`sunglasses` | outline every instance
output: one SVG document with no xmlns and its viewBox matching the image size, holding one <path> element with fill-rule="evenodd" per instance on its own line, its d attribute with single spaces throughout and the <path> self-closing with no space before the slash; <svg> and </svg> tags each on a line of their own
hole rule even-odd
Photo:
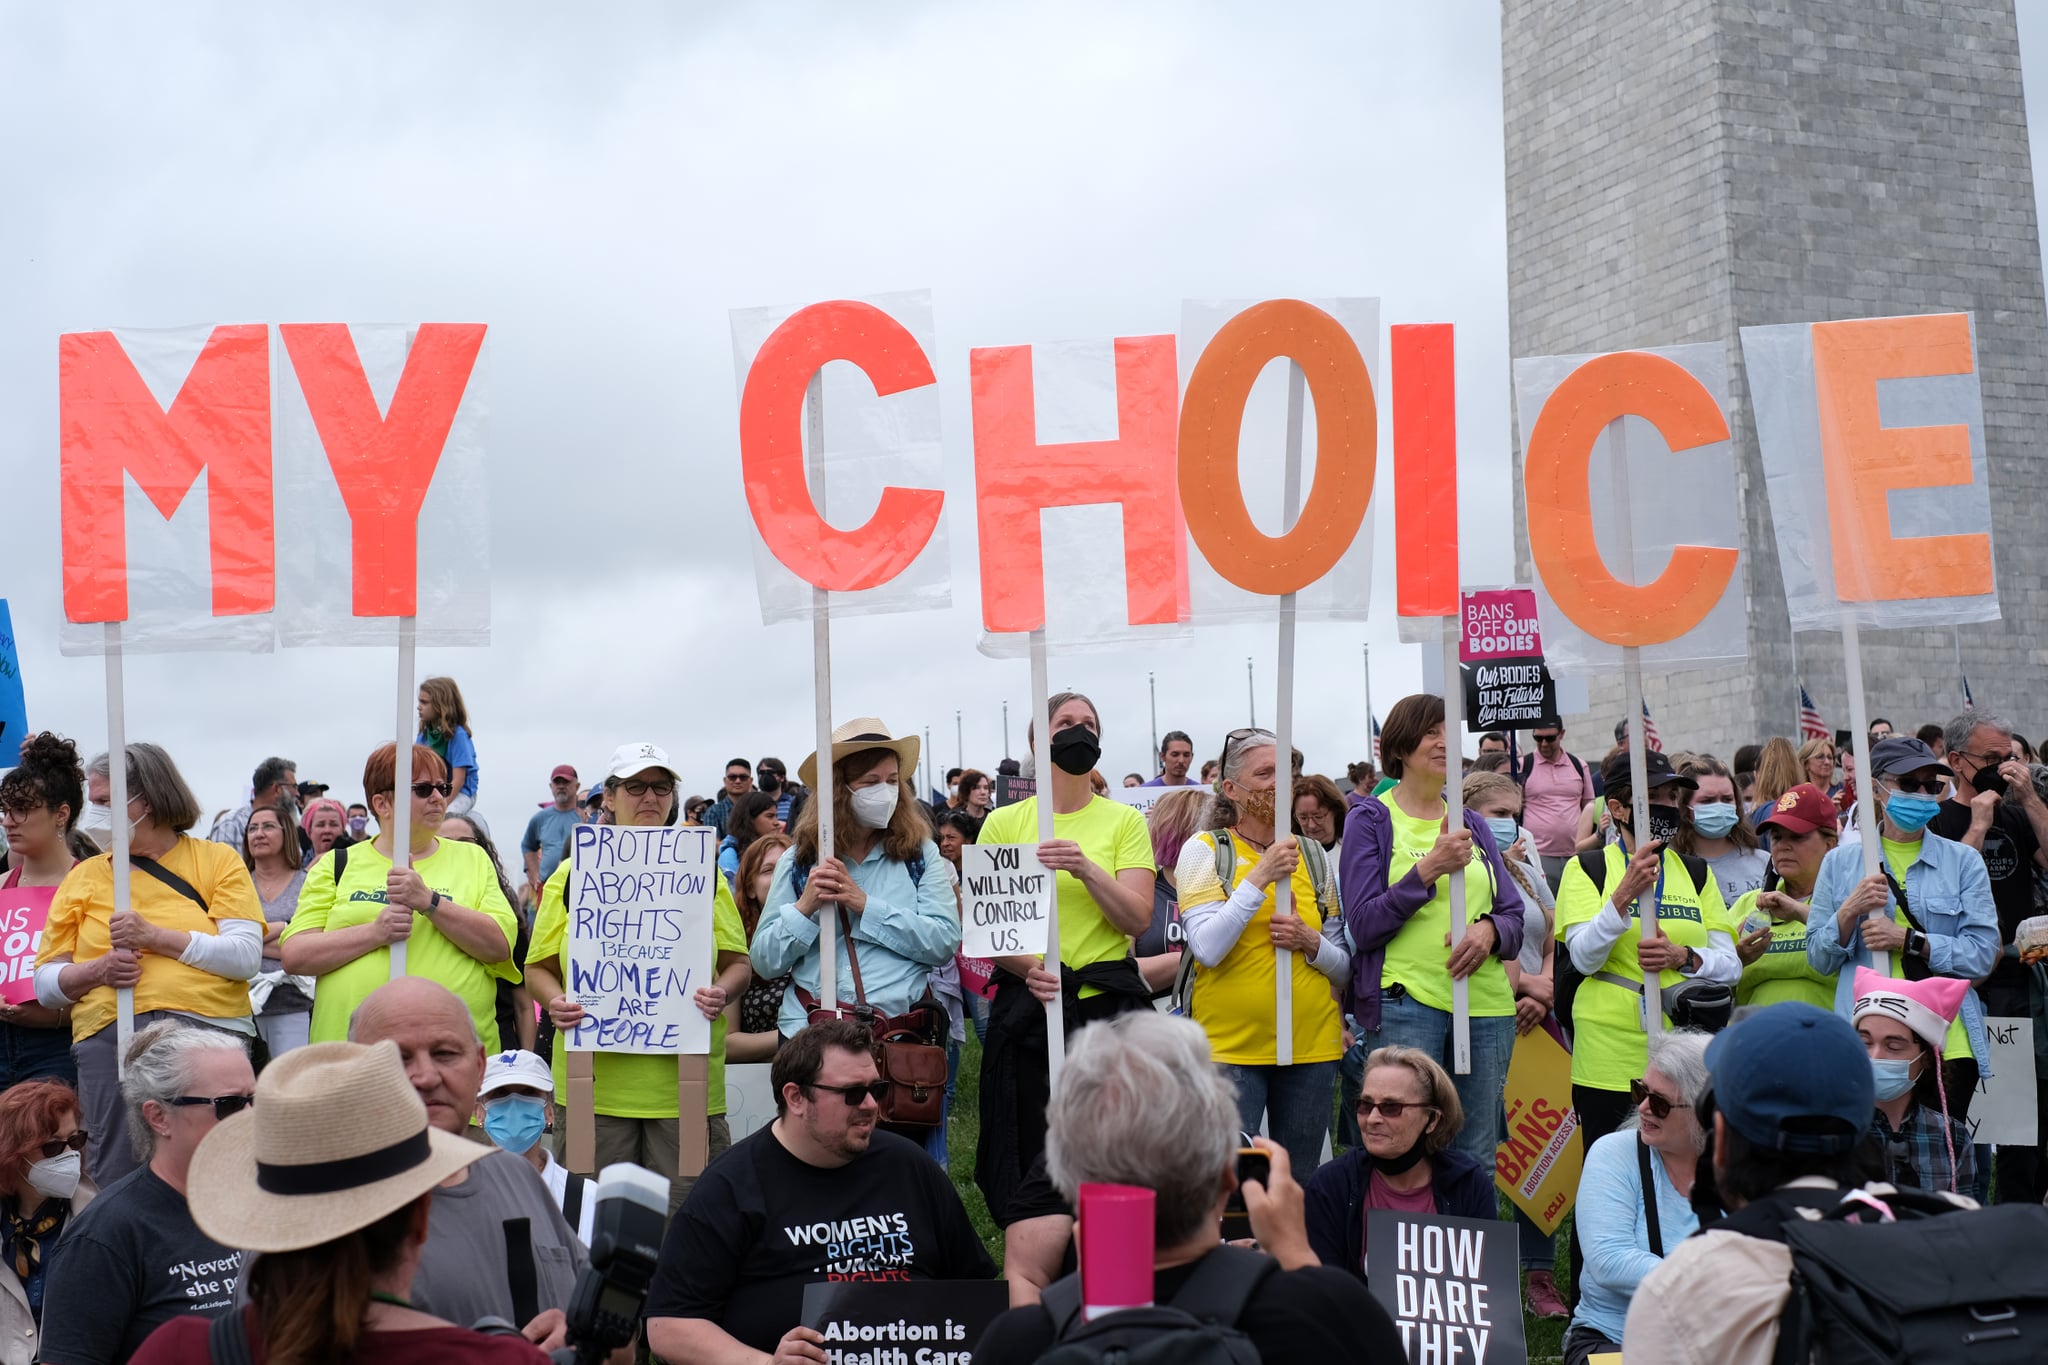
<svg viewBox="0 0 2048 1365">
<path fill-rule="evenodd" d="M 728 782 L 744 782 L 750 780 L 750 774 L 742 772 L 726 774 L 725 779 Z"/>
<path fill-rule="evenodd" d="M 1548 735 L 1536 734 L 1531 737 L 1537 744 L 1548 744 L 1558 742 L 1561 738 L 1561 734 L 1554 734 Z"/>
<path fill-rule="evenodd" d="M 676 788 L 673 781 L 658 780 L 653 782 L 637 781 L 626 781 L 621 784 L 624 791 L 629 795 L 636 798 L 643 796 L 651 791 L 658 796 L 665 797 L 672 795 Z"/>
<path fill-rule="evenodd" d="M 223 1120 L 252 1106 L 255 1098 L 251 1095 L 231 1095 L 215 1097 L 181 1096 L 171 1098 L 167 1103 L 176 1107 L 212 1106 L 216 1120 Z"/>
<path fill-rule="evenodd" d="M 445 798 L 452 794 L 452 784 L 446 780 L 437 782 L 423 780 L 411 783 L 411 791 L 416 798 L 424 799 L 436 793 Z"/>
<path fill-rule="evenodd" d="M 893 1084 L 885 1079 L 870 1083 L 844 1086 L 830 1086 L 814 1083 L 809 1090 L 838 1094 L 849 1108 L 858 1108 L 866 1099 L 872 1099 L 878 1106 L 889 1094 Z"/>
<path fill-rule="evenodd" d="M 1390 1120 L 1399 1120 L 1410 1108 L 1432 1113 L 1439 1111 L 1434 1106 L 1396 1100 L 1375 1100 L 1362 1096 L 1357 1103 L 1357 1113 L 1361 1119 L 1369 1118 L 1376 1109 L 1384 1117 Z"/>
<path fill-rule="evenodd" d="M 1673 1109 L 1693 1107 L 1689 1104 L 1673 1101 L 1649 1089 L 1640 1079 L 1631 1081 L 1629 1092 L 1631 1103 L 1639 1106 L 1647 1102 L 1652 1117 L 1660 1121 L 1668 1119 Z"/>
<path fill-rule="evenodd" d="M 1911 794 L 1938 795 L 1946 789 L 1946 780 L 1939 777 L 1923 779 L 1908 777 L 1893 778 L 1894 789 Z"/>
<path fill-rule="evenodd" d="M 74 1152 L 83 1152 L 89 1141 L 89 1133 L 81 1129 L 67 1137 L 50 1140 L 41 1144 L 40 1151 L 44 1159 L 55 1159 L 67 1149 Z"/>
</svg>

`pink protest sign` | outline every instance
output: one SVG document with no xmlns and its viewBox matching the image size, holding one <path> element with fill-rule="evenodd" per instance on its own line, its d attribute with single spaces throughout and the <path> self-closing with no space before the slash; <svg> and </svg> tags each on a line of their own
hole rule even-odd
<svg viewBox="0 0 2048 1365">
<path fill-rule="evenodd" d="M 995 991 L 993 976 L 995 968 L 993 962 L 986 959 L 970 957 L 963 954 L 957 956 L 959 975 L 963 990 L 984 998 L 992 999 Z"/>
<path fill-rule="evenodd" d="M 1542 655 L 1542 649 L 1535 593 L 1532 587 L 1467 590 L 1461 596 L 1461 621 L 1460 662 L 1473 663 L 1502 658 Z"/>
<path fill-rule="evenodd" d="M 11 1005 L 34 1003 L 33 975 L 36 955 L 56 889 L 50 886 L 30 887 L 0 885 L 0 972 L 0 999 Z"/>
</svg>

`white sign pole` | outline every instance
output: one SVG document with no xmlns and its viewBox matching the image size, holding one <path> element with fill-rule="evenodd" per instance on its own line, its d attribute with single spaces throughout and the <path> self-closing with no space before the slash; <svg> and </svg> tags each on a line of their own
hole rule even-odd
<svg viewBox="0 0 2048 1365">
<path fill-rule="evenodd" d="M 1462 794 L 1463 690 L 1460 663 L 1461 618 L 1457 616 L 1441 618 L 1442 636 L 1445 761 L 1445 833 L 1464 828 Z M 1454 1072 L 1462 1075 L 1471 1073 L 1469 979 L 1461 977 L 1452 980 Z M 1448 929 L 1452 953 L 1462 944 L 1466 931 L 1466 869 L 1462 865 L 1448 874 L 1449 904 Z"/>
<path fill-rule="evenodd" d="M 130 794 L 127 789 L 124 686 L 121 624 L 112 621 L 105 623 L 105 679 L 108 722 L 109 793 L 113 841 L 112 860 L 114 914 L 118 915 L 131 910 L 131 829 L 127 812 Z M 117 988 L 117 1076 L 125 1075 L 126 1058 L 134 1035 L 135 1016 L 133 987 Z M 130 951 L 110 948 L 110 952 Z"/>
<path fill-rule="evenodd" d="M 1292 755 L 1293 695 L 1297 601 L 1294 592 L 1278 598 L 1278 645 L 1275 729 L 1274 842 L 1291 836 L 1293 801 Z M 1289 360 L 1288 371 L 1282 522 L 1282 534 L 1291 528 L 1299 514 L 1301 498 L 1301 464 L 1305 399 L 1305 375 L 1298 363 Z M 1285 1066 L 1293 1064 L 1293 974 L 1295 953 L 1275 946 L 1275 1064 Z M 1292 916 L 1292 877 L 1275 880 L 1273 920 L 1277 921 Z"/>
<path fill-rule="evenodd" d="M 1378 773 L 1380 760 L 1373 738 L 1373 727 L 1375 722 L 1372 703 L 1372 689 L 1370 671 L 1370 647 L 1367 643 L 1363 648 L 1364 672 L 1364 698 L 1367 721 L 1366 729 L 1367 747 L 1367 759 L 1376 774 Z"/>
<path fill-rule="evenodd" d="M 414 737 L 418 728 L 415 668 L 416 642 L 416 616 L 398 617 L 395 766 L 391 831 L 393 867 L 404 871 L 410 866 L 410 816 Z M 407 976 L 407 941 L 402 939 L 389 946 L 390 979 L 397 980 Z"/>
<path fill-rule="evenodd" d="M 1879 875 L 1881 850 L 1875 795 L 1875 781 L 1871 766 L 1868 715 L 1860 653 L 1859 626 L 1852 608 L 1845 604 L 1841 610 L 1841 635 L 1849 705 L 1851 738 L 1861 789 L 1858 794 L 1857 807 L 1863 877 Z M 1873 971 L 1890 976 L 1891 953 L 1872 953 L 1870 966 Z M 1872 917 L 1890 917 L 1890 902 L 1872 913 Z"/>
<path fill-rule="evenodd" d="M 1624 696 L 1633 801 L 1632 815 L 1635 851 L 1649 841 L 1649 801 L 1640 646 L 1622 646 Z M 1630 480 L 1623 418 L 1617 418 L 1609 425 L 1608 433 L 1614 471 L 1613 482 L 1619 514 L 1616 520 L 1616 544 L 1624 566 L 1624 580 L 1634 584 L 1638 579 L 1634 545 Z M 1662 1033 L 1661 989 L 1645 975 L 1643 1017 L 1647 1036 L 1654 1038 Z M 1639 900 L 1639 937 L 1650 937 L 1658 932 L 1659 902 L 1654 887 Z"/>
<path fill-rule="evenodd" d="M 1050 722 L 1048 711 L 1049 687 L 1046 636 L 1043 628 L 1030 632 L 1030 657 L 1032 678 L 1035 792 L 1039 842 L 1050 842 L 1054 837 L 1054 820 Z M 1057 994 L 1045 1005 L 1049 1086 L 1056 1090 L 1064 1062 L 1064 1003 L 1062 994 Z M 1056 977 L 1062 975 L 1056 875 L 1048 915 L 1047 948 L 1043 958 L 1044 968 Z"/>
<path fill-rule="evenodd" d="M 818 862 L 834 856 L 834 783 L 832 743 L 829 591 L 813 587 L 813 637 L 816 750 L 816 788 L 811 798 L 818 811 Z M 826 485 L 824 463 L 824 420 L 821 371 L 811 376 L 806 395 L 807 443 L 806 460 L 811 492 L 822 519 L 826 516 Z M 817 916 L 820 953 L 818 999 L 824 1008 L 837 1011 L 839 1000 L 837 988 L 837 905 L 819 904 Z"/>
</svg>

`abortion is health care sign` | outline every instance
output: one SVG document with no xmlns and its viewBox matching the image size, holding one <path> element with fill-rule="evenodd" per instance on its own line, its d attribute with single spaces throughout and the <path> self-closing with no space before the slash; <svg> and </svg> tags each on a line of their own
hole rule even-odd
<svg viewBox="0 0 2048 1365">
<path fill-rule="evenodd" d="M 711 1023 L 693 1001 L 694 992 L 715 980 L 713 923 L 716 834 L 706 827 L 632 827 L 580 824 L 573 832 L 571 869 L 566 887 L 568 995 L 585 1009 L 586 1019 L 567 1035 L 570 1050 L 701 1055 L 710 1051 Z"/>
</svg>

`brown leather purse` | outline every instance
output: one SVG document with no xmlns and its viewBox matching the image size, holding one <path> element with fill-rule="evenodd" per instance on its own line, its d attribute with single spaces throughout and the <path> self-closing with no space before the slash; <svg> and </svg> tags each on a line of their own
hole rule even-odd
<svg viewBox="0 0 2048 1365">
<path fill-rule="evenodd" d="M 903 1016 L 885 1016 L 866 1002 L 857 950 L 843 906 L 838 912 L 840 930 L 848 952 L 856 993 L 856 1004 L 828 1007 L 799 987 L 799 1001 L 806 1008 L 808 1024 L 838 1018 L 853 1020 L 869 1030 L 880 1079 L 890 1083 L 889 1095 L 880 1104 L 883 1125 L 920 1141 L 924 1131 L 943 1123 L 945 1092 L 949 1068 L 944 1036 L 946 1013 L 928 990 Z"/>
</svg>

